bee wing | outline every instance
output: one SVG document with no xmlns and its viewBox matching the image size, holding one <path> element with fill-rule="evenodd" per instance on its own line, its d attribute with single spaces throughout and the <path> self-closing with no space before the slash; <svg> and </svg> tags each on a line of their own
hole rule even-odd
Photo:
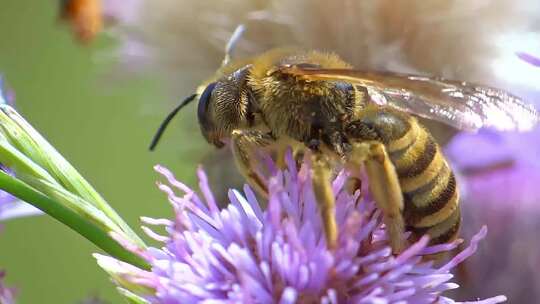
<svg viewBox="0 0 540 304">
<path fill-rule="evenodd" d="M 522 131 L 531 129 L 540 121 L 540 117 L 533 106 L 524 102 L 519 98 L 502 90 L 470 83 L 422 76 L 385 72 L 371 72 L 348 69 L 324 69 L 301 65 L 283 65 L 278 68 L 280 72 L 308 80 L 343 81 L 366 88 L 373 102 L 382 105 L 391 107 L 426 118 L 439 121 L 463 130 L 476 130 L 482 127 L 489 127 L 500 130 L 517 130 Z"/>
</svg>

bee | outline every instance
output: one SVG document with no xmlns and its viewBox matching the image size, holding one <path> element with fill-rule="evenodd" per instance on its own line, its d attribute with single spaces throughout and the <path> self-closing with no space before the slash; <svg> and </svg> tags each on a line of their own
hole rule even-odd
<svg viewBox="0 0 540 304">
<path fill-rule="evenodd" d="M 88 44 L 103 28 L 102 4 L 100 0 L 60 0 L 60 19 L 69 24 L 78 40 L 82 43 Z"/>
<path fill-rule="evenodd" d="M 338 234 L 335 218 L 335 201 L 330 182 L 334 166 L 337 161 L 354 173 L 363 167 L 369 179 L 369 188 L 377 205 L 381 209 L 393 252 L 398 253 L 404 248 L 403 230 L 410 230 L 416 239 L 425 234 L 429 235 L 431 244 L 447 243 L 457 237 L 461 222 L 459 203 L 459 192 L 454 174 L 440 147 L 428 130 L 419 121 L 416 116 L 442 122 L 462 130 L 476 130 L 482 127 L 490 127 L 501 130 L 530 130 L 540 119 L 535 109 L 518 98 L 501 90 L 471 83 L 440 78 L 394 73 L 357 70 L 334 54 L 322 52 L 291 49 L 276 49 L 252 58 L 230 62 L 226 60 L 214 77 L 198 88 L 197 92 L 183 101 L 163 122 L 151 145 L 153 150 L 166 126 L 182 107 L 194 100 L 198 101 L 197 114 L 202 134 L 209 143 L 219 148 L 230 142 L 239 171 L 253 187 L 263 194 L 267 192 L 266 184 L 256 171 L 255 150 L 283 151 L 286 145 L 310 151 L 313 174 L 312 183 L 321 214 L 328 246 L 336 246 Z"/>
</svg>

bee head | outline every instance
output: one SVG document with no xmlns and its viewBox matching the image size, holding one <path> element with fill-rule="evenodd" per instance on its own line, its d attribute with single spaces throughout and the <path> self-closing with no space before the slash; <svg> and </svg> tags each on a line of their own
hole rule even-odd
<svg viewBox="0 0 540 304">
<path fill-rule="evenodd" d="M 208 142 L 219 148 L 224 145 L 224 139 L 228 138 L 233 130 L 239 128 L 248 127 L 253 123 L 252 118 L 251 96 L 247 84 L 247 68 L 243 68 L 207 85 L 200 95 L 197 114 L 202 134 Z"/>
<path fill-rule="evenodd" d="M 224 147 L 224 140 L 229 137 L 234 129 L 249 126 L 253 123 L 253 118 L 251 102 L 251 96 L 247 84 L 247 66 L 230 74 L 225 76 L 220 79 L 205 86 L 204 89 L 198 88 L 200 93 L 189 96 L 166 117 L 160 126 L 154 137 L 150 146 L 150 150 L 154 149 L 167 126 L 172 119 L 181 109 L 199 96 L 197 115 L 202 134 L 208 142 L 219 148 Z"/>
</svg>

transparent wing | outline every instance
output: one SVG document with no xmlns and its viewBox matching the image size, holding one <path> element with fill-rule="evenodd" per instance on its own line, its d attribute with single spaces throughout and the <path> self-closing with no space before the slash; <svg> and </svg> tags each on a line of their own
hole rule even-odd
<svg viewBox="0 0 540 304">
<path fill-rule="evenodd" d="M 309 80 L 343 81 L 366 88 L 373 102 L 382 105 L 388 106 L 426 118 L 439 121 L 460 129 L 469 130 L 476 130 L 483 127 L 488 127 L 500 130 L 517 130 L 522 131 L 532 129 L 540 120 L 540 116 L 533 106 L 524 102 L 519 98 L 502 90 L 470 83 L 443 79 L 387 72 L 371 72 L 348 69 L 323 69 L 315 67 L 306 66 L 301 65 L 282 65 L 277 70 L 282 73 Z"/>
</svg>

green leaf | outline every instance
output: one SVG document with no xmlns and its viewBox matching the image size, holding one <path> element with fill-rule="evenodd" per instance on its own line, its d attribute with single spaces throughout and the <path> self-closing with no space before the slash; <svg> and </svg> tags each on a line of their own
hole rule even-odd
<svg viewBox="0 0 540 304">
<path fill-rule="evenodd" d="M 123 231 L 109 218 L 100 210 L 92 204 L 61 187 L 60 185 L 31 177 L 25 177 L 18 174 L 17 177 L 26 182 L 30 186 L 75 212 L 80 216 L 95 224 L 105 231 L 114 231 L 118 233 L 123 233 Z"/>
<path fill-rule="evenodd" d="M 1 163 L 6 166 L 15 170 L 19 173 L 37 177 L 47 181 L 56 182 L 54 178 L 45 170 L 39 166 L 9 143 L 5 138 L 0 138 L 0 149 Z"/>
<path fill-rule="evenodd" d="M 0 139 L 0 149 L 1 161 L 13 166 L 28 177 L 33 176 L 39 180 L 43 180 L 49 182 L 48 186 L 58 183 L 68 191 L 80 197 L 83 201 L 91 203 L 105 214 L 120 229 L 115 229 L 116 232 L 127 235 L 131 241 L 142 247 L 147 247 L 142 240 L 103 198 L 56 149 L 45 140 L 27 121 L 8 105 L 0 103 L 0 125 L 3 135 Z"/>
</svg>

